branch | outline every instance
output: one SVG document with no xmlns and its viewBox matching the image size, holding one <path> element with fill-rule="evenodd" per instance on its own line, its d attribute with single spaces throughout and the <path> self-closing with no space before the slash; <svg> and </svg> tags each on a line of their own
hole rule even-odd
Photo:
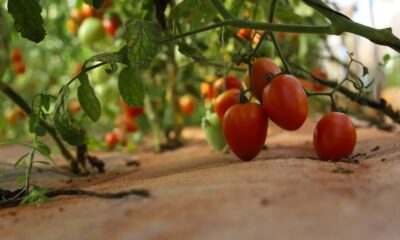
<svg viewBox="0 0 400 240">
<path fill-rule="evenodd" d="M 381 99 L 377 101 L 361 96 L 357 93 L 353 92 L 349 89 L 345 87 L 341 86 L 337 83 L 332 81 L 328 81 L 314 76 L 308 71 L 302 67 L 294 63 L 290 63 L 292 67 L 296 68 L 296 75 L 305 78 L 313 78 L 317 82 L 322 85 L 327 86 L 331 88 L 337 88 L 337 91 L 341 93 L 348 98 L 354 102 L 358 103 L 359 105 L 366 106 L 370 107 L 377 110 L 381 112 L 392 119 L 395 123 L 400 123 L 400 113 L 394 110 L 391 106 L 387 104 L 385 100 Z"/>
</svg>

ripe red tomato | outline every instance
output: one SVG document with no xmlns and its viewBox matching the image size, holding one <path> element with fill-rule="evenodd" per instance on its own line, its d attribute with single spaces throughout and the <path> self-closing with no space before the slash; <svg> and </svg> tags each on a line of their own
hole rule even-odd
<svg viewBox="0 0 400 240">
<path fill-rule="evenodd" d="M 263 97 L 262 98 L 264 88 L 268 83 L 268 77 L 273 77 L 271 76 L 276 75 L 281 72 L 279 68 L 271 59 L 265 58 L 257 58 L 252 62 L 251 77 L 253 81 L 252 90 L 252 91 L 255 96 L 261 101 Z"/>
<path fill-rule="evenodd" d="M 70 108 L 71 112 L 75 113 L 79 112 L 81 108 L 79 102 L 75 100 L 73 101 L 71 101 L 70 104 Z"/>
<path fill-rule="evenodd" d="M 355 147 L 357 139 L 357 136 L 355 128 L 351 120 L 346 114 L 338 112 L 332 112 L 327 114 L 317 123 L 314 133 L 313 144 L 314 142 L 314 148 L 320 159 L 325 160 L 330 159 L 335 160 L 339 160 L 346 157 L 349 157 L 353 151 Z"/>
<path fill-rule="evenodd" d="M 134 132 L 138 130 L 138 127 L 134 117 L 129 116 L 128 114 L 124 114 L 124 116 L 125 128 L 126 132 Z"/>
<path fill-rule="evenodd" d="M 179 105 L 181 110 L 184 115 L 189 116 L 194 112 L 195 106 L 195 100 L 193 96 L 189 94 L 185 94 L 179 98 Z"/>
<path fill-rule="evenodd" d="M 125 111 L 130 117 L 134 117 L 142 115 L 144 112 L 144 108 L 142 107 L 130 107 L 124 102 L 122 98 L 120 98 L 120 102 L 121 106 L 125 109 Z"/>
<path fill-rule="evenodd" d="M 240 90 L 236 89 L 231 89 L 224 92 L 217 97 L 214 106 L 214 110 L 217 114 L 220 119 L 224 119 L 223 118 L 227 110 L 234 105 L 240 103 Z"/>
<path fill-rule="evenodd" d="M 298 79 L 291 75 L 287 74 L 283 74 L 274 78 L 269 85 L 265 87 L 263 95 L 263 104 L 269 118 L 275 123 L 282 128 L 291 131 L 296 130 L 301 127 L 307 118 L 308 110 L 308 101 L 307 96 Z"/>
<path fill-rule="evenodd" d="M 328 80 L 328 76 L 326 72 L 316 69 L 312 71 L 312 76 L 325 80 Z M 314 89 L 312 89 L 316 92 L 321 92 L 325 90 L 326 88 L 325 86 L 318 83 L 314 84 Z"/>
<path fill-rule="evenodd" d="M 241 28 L 236 34 L 239 38 L 244 39 L 251 40 L 254 36 L 255 32 L 249 29 L 245 28 Z"/>
<path fill-rule="evenodd" d="M 22 53 L 20 49 L 16 48 L 14 48 L 13 50 L 12 48 L 11 56 L 12 62 L 18 62 L 22 61 Z"/>
<path fill-rule="evenodd" d="M 112 16 L 111 19 L 103 19 L 102 23 L 103 27 L 107 34 L 111 36 L 111 37 L 115 37 L 115 35 L 120 25 L 120 21 L 119 20 L 116 16 Z"/>
<path fill-rule="evenodd" d="M 113 149 L 118 142 L 118 137 L 116 133 L 112 132 L 108 132 L 105 137 L 105 141 L 107 146 L 109 147 L 107 148 Z"/>
<path fill-rule="evenodd" d="M 215 81 L 213 86 L 214 86 L 215 91 L 218 93 L 222 92 L 225 88 L 225 90 L 234 89 L 240 89 L 242 88 L 242 84 L 240 80 L 236 77 L 231 75 L 228 75 L 226 78 L 226 84 L 223 78 L 220 78 Z"/>
<path fill-rule="evenodd" d="M 14 72 L 18 75 L 20 75 L 24 74 L 26 70 L 25 65 L 23 62 L 14 62 L 13 65 Z"/>
<path fill-rule="evenodd" d="M 255 103 L 247 103 L 243 104 L 237 104 L 231 107 L 226 113 L 223 119 L 223 127 L 225 139 L 233 153 L 239 158 L 245 161 L 249 161 L 258 155 L 262 148 L 265 142 L 267 134 L 268 122 L 267 115 L 264 109 L 259 105 Z"/>
</svg>

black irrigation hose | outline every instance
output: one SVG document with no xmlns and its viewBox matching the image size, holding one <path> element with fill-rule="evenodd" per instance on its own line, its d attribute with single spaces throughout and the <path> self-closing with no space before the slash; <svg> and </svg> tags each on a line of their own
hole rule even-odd
<svg viewBox="0 0 400 240">
<path fill-rule="evenodd" d="M 126 197 L 131 195 L 146 198 L 150 197 L 149 191 L 144 189 L 134 189 L 132 190 L 113 193 L 102 193 L 77 189 L 61 189 L 57 190 L 51 190 L 43 194 L 47 197 L 51 198 L 59 196 L 86 196 L 102 198 L 107 199 L 117 199 Z M 0 197 L 4 198 L 9 200 L 0 201 L 0 209 L 5 208 L 9 208 L 18 206 L 24 198 L 11 199 L 21 191 L 21 188 L 14 191 L 4 190 L 0 189 Z"/>
</svg>

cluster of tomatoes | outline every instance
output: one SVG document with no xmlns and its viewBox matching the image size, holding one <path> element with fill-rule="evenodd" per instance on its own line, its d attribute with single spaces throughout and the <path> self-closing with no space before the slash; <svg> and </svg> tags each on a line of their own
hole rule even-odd
<svg viewBox="0 0 400 240">
<path fill-rule="evenodd" d="M 249 73 L 251 81 L 246 81 L 247 86 L 254 97 L 252 101 L 248 100 L 240 80 L 230 75 L 225 82 L 225 90 L 214 99 L 213 106 L 214 113 L 207 113 L 202 122 L 202 126 L 206 134 L 208 143 L 215 149 L 220 150 L 224 148 L 226 143 L 236 156 L 245 161 L 249 161 L 258 155 L 262 149 L 266 140 L 269 119 L 282 129 L 289 131 L 295 131 L 303 125 L 308 116 L 308 98 L 301 81 L 293 75 L 282 73 L 280 69 L 270 58 L 256 58 L 253 62 Z M 314 133 L 314 148 L 320 159 L 340 160 L 351 155 L 356 144 L 356 130 L 349 117 L 343 113 L 331 112 L 323 117 L 317 124 Z M 206 99 L 210 99 L 216 95 L 215 85 L 201 88 Z M 309 86 L 314 91 L 323 91 L 322 87 L 314 84 Z M 314 72 L 318 77 L 325 78 L 321 72 Z"/>
<path fill-rule="evenodd" d="M 22 52 L 20 49 L 16 48 L 13 48 L 11 54 L 11 58 L 13 69 L 15 73 L 15 74 L 20 75 L 24 74 L 26 70 L 25 64 L 22 58 Z"/>
<path fill-rule="evenodd" d="M 69 20 L 67 22 L 67 26 L 70 31 L 74 34 L 78 34 L 80 41 L 84 44 L 89 44 L 97 41 L 105 36 L 105 33 L 112 37 L 115 37 L 117 31 L 121 24 L 119 19 L 117 15 L 113 15 L 105 14 L 106 10 L 112 6 L 112 1 L 106 0 L 101 9 L 96 9 L 92 6 L 83 3 L 81 9 L 74 9 L 71 11 Z"/>
<path fill-rule="evenodd" d="M 120 98 L 120 103 L 124 110 L 124 112 L 118 116 L 116 118 L 114 122 L 115 127 L 112 131 L 108 132 L 105 136 L 105 142 L 109 149 L 113 149 L 119 142 L 124 146 L 126 146 L 128 142 L 127 134 L 135 132 L 139 129 L 135 118 L 143 114 L 145 109 L 142 107 L 130 107 Z"/>
</svg>

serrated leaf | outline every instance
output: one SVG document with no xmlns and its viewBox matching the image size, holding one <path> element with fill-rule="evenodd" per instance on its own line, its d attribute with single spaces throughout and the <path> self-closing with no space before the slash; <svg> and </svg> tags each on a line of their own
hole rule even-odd
<svg viewBox="0 0 400 240">
<path fill-rule="evenodd" d="M 39 1 L 35 0 L 8 0 L 8 11 L 13 17 L 16 30 L 21 33 L 21 36 L 30 40 L 37 43 L 43 40 L 46 34 L 45 30 L 43 26 L 43 19 L 41 15 L 42 7 L 39 5 Z"/>
<path fill-rule="evenodd" d="M 161 38 L 161 31 L 160 26 L 156 23 L 148 21 L 135 19 L 128 21 L 126 27 L 127 53 L 128 53 L 129 65 L 139 68 L 148 68 L 154 58 L 159 52 L 159 41 Z"/>
<path fill-rule="evenodd" d="M 81 84 L 78 88 L 78 97 L 80 104 L 82 108 L 92 121 L 95 122 L 100 118 L 101 114 L 101 106 L 100 102 L 97 97 L 93 88 L 90 84 L 87 74 L 86 73 L 81 75 L 80 75 L 79 79 Z"/>
<path fill-rule="evenodd" d="M 204 56 L 201 53 L 198 49 L 189 45 L 184 42 L 180 42 L 178 43 L 179 49 L 178 47 L 179 52 L 186 56 L 191 58 L 196 61 L 203 62 L 205 62 L 209 60 Z"/>
<path fill-rule="evenodd" d="M 194 29 L 199 27 L 199 26 L 208 24 L 217 16 L 217 11 L 214 6 L 210 0 L 184 0 L 175 6 L 172 10 L 171 16 L 177 18 L 182 17 L 190 19 L 190 26 Z"/>
<path fill-rule="evenodd" d="M 14 163 L 13 167 L 15 168 L 22 164 L 22 163 L 29 154 L 30 156 L 30 153 L 27 153 L 23 155 Z"/>
<path fill-rule="evenodd" d="M 56 103 L 55 109 L 53 115 L 54 126 L 63 139 L 67 142 L 72 145 L 79 145 L 85 143 L 87 138 L 85 129 L 74 127 L 67 113 L 69 96 L 69 91 L 68 87 L 64 87 L 61 91 L 60 95 Z"/>
<path fill-rule="evenodd" d="M 121 96 L 126 104 L 129 106 L 134 107 L 142 107 L 143 105 L 145 95 L 144 86 L 139 74 L 137 70 L 135 71 L 133 68 L 129 67 L 125 67 L 121 72 L 119 76 L 119 78 L 118 85 Z"/>
</svg>

